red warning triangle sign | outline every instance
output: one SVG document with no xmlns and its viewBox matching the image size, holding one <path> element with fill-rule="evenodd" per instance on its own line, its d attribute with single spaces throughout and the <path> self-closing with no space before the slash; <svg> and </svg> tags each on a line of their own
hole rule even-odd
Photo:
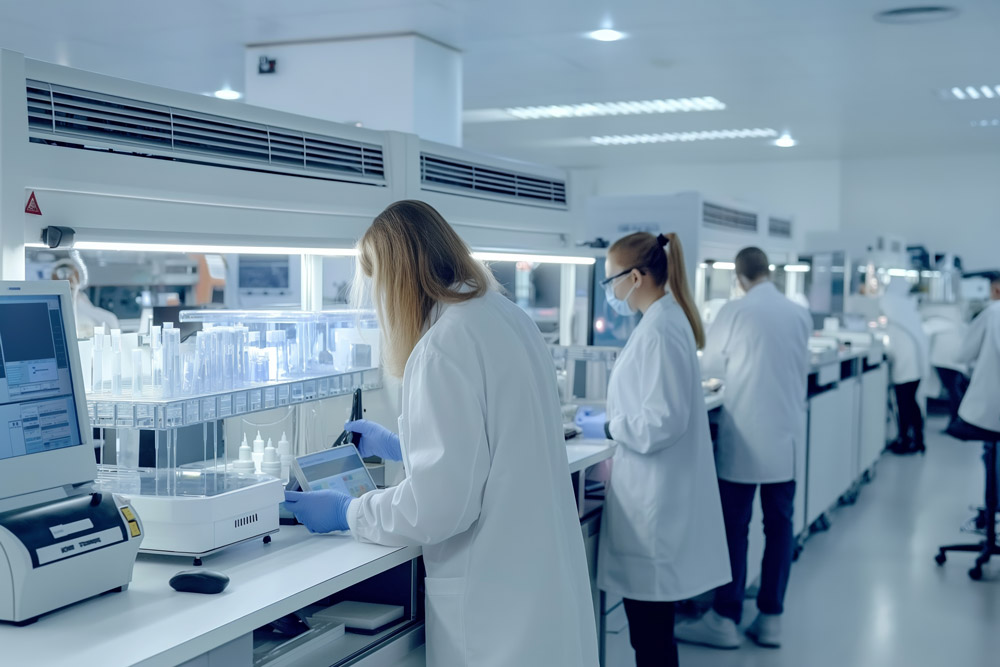
<svg viewBox="0 0 1000 667">
<path fill-rule="evenodd" d="M 43 215 L 38 205 L 35 194 L 36 193 L 32 192 L 25 208 L 25 213 L 29 214 L 38 215 Z"/>
</svg>

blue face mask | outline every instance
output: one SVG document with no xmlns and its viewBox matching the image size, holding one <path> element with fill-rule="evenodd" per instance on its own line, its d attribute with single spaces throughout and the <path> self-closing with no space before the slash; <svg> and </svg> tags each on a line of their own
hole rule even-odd
<svg viewBox="0 0 1000 667">
<path fill-rule="evenodd" d="M 638 282 L 634 284 L 622 300 L 617 298 L 614 291 L 615 285 L 618 281 L 605 285 L 606 294 L 606 298 L 609 305 L 615 312 L 624 317 L 635 315 L 636 310 L 628 304 L 628 300 L 638 285 Z"/>
</svg>

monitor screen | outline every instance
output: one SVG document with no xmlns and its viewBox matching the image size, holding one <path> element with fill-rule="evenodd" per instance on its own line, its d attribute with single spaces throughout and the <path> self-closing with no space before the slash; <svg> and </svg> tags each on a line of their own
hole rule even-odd
<svg viewBox="0 0 1000 667">
<path fill-rule="evenodd" d="M 298 457 L 293 468 L 300 485 L 304 490 L 311 491 L 326 489 L 334 489 L 359 498 L 376 487 L 355 446 L 349 444 Z"/>
<path fill-rule="evenodd" d="M 59 295 L 0 295 L 0 460 L 81 445 L 84 441 L 80 429 L 64 320 Z"/>
</svg>

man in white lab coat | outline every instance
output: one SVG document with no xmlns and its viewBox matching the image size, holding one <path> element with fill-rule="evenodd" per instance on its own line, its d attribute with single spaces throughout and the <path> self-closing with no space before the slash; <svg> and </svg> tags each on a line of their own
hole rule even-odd
<svg viewBox="0 0 1000 667">
<path fill-rule="evenodd" d="M 747 296 L 725 305 L 709 330 L 702 360 L 703 375 L 724 379 L 724 398 L 716 457 L 733 581 L 716 590 L 713 609 L 699 620 L 680 625 L 675 632 L 678 640 L 723 648 L 737 648 L 740 643 L 737 628 L 741 620 L 747 573 L 748 532 L 756 489 L 760 485 L 766 541 L 758 601 L 759 616 L 746 632 L 757 644 L 780 647 L 780 619 L 794 551 L 793 518 L 796 460 L 802 451 L 806 434 L 806 407 L 809 364 L 808 341 L 813 326 L 808 311 L 783 296 L 770 280 L 769 262 L 764 251 L 752 247 L 741 250 L 736 259 L 736 274 Z"/>
</svg>

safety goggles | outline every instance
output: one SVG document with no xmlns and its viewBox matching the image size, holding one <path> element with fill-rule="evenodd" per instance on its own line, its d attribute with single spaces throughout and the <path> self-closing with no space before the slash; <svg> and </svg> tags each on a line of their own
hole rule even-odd
<svg viewBox="0 0 1000 667">
<path fill-rule="evenodd" d="M 638 270 L 643 273 L 643 268 L 640 266 L 635 266 L 619 273 L 609 277 L 601 281 L 600 284 L 603 287 L 607 287 L 606 286 L 619 278 L 624 276 L 630 273 L 634 270 Z"/>
</svg>

